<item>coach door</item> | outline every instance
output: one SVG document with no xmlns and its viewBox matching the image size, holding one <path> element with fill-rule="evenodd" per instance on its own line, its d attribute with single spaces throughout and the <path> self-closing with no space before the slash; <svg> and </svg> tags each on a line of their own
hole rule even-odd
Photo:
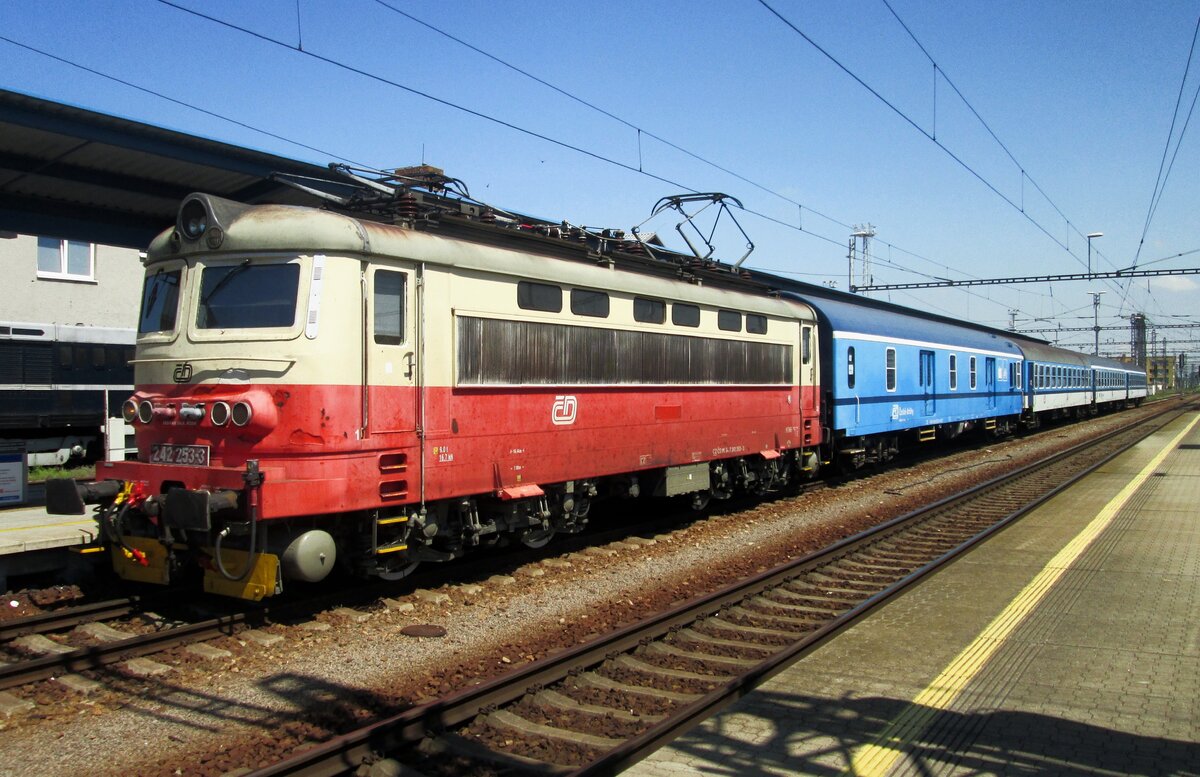
<svg viewBox="0 0 1200 777">
<path fill-rule="evenodd" d="M 934 368 L 934 352 L 922 349 L 919 353 L 919 380 L 924 402 L 924 415 L 932 415 L 935 411 Z"/>
<path fill-rule="evenodd" d="M 996 359 L 988 356 L 985 360 L 985 387 L 987 398 L 987 407 L 990 409 L 995 409 L 997 403 L 996 394 L 997 386 L 996 363 Z"/>
</svg>

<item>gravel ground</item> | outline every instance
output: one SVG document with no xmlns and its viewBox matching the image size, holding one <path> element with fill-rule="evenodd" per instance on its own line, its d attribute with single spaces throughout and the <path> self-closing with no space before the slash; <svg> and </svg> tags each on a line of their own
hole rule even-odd
<svg viewBox="0 0 1200 777">
<path fill-rule="evenodd" d="M 35 775 L 223 774 L 241 767 L 256 767 L 310 742 L 352 728 L 366 720 L 479 681 L 637 618 L 796 556 L 1128 422 L 1150 408 L 1048 430 L 1028 439 L 1002 442 L 801 495 L 723 512 L 645 541 L 630 540 L 542 561 L 478 585 L 445 586 L 434 592 L 444 599 L 397 584 L 397 601 L 361 611 L 320 613 L 310 624 L 276 625 L 265 630 L 285 638 L 271 647 L 261 647 L 240 634 L 208 643 L 232 654 L 209 662 L 177 650 L 154 657 L 172 670 L 156 678 L 139 678 L 117 668 L 89 673 L 104 689 L 85 695 L 68 692 L 52 681 L 16 690 L 17 694 L 40 703 L 34 711 L 0 719 L 0 777 Z M 402 627 L 433 623 L 447 628 L 444 638 L 413 638 L 400 634 Z"/>
</svg>

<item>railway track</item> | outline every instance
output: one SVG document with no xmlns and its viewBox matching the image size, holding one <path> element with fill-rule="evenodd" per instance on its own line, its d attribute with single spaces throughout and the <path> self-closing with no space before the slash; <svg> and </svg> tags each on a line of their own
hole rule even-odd
<svg viewBox="0 0 1200 777">
<path fill-rule="evenodd" d="M 92 622 L 123 617 L 143 610 L 143 597 L 131 596 L 77 605 L 72 605 L 26 617 L 0 622 L 0 644 L 23 636 L 61 631 Z"/>
<path fill-rule="evenodd" d="M 171 648 L 230 634 L 248 621 L 249 613 L 237 613 L 192 623 L 180 624 L 160 619 L 155 626 L 155 630 L 147 633 L 125 633 L 107 626 L 102 621 L 131 614 L 135 610 L 122 608 L 116 601 L 99 603 L 90 613 L 77 613 L 75 607 L 61 613 L 47 613 L 43 615 L 60 617 L 31 624 L 27 622 L 42 618 L 37 616 L 17 622 L 10 629 L 14 631 L 29 627 L 43 627 L 41 631 L 27 631 L 24 635 L 40 635 L 48 631 L 61 630 L 97 623 L 102 628 L 90 633 L 91 639 L 101 639 L 101 643 L 78 647 L 48 640 L 24 643 L 22 650 L 26 652 L 39 652 L 37 656 L 0 664 L 0 690 L 68 674 L 91 670 L 160 652 Z M 19 644 L 22 635 L 15 635 L 14 643 Z M 107 615 L 103 606 L 112 606 Z"/>
<path fill-rule="evenodd" d="M 256 772 L 254 776 L 344 774 L 363 764 L 391 758 L 420 774 L 616 774 L 787 667 L 862 616 L 996 532 L 1190 408 L 1173 407 L 1131 426 L 1078 446 L 847 539 L 824 550 L 522 668 L 500 678 L 408 710 L 337 738 Z"/>
</svg>

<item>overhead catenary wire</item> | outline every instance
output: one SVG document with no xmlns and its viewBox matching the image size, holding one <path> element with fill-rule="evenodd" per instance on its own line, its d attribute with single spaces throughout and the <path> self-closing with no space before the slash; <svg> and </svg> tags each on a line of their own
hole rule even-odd
<svg viewBox="0 0 1200 777">
<path fill-rule="evenodd" d="M 1165 142 L 1155 183 L 1133 265 L 1136 268 L 1149 229 L 1175 158 L 1172 155 L 1171 166 L 1166 165 L 1186 85 L 1188 78 L 1198 36 L 1200 32 L 1200 17 L 1198 17 L 1178 93 L 1168 134 Z M 1192 113 L 1190 108 L 1187 119 L 1176 143 L 1175 153 L 1177 154 Z M 1192 104 L 1194 110 L 1196 100 L 1194 96 Z M 1200 86 L 1198 86 L 1196 95 L 1200 95 Z"/>
<path fill-rule="evenodd" d="M 801 214 L 804 209 L 849 231 L 854 229 L 853 225 L 827 215 L 729 168 L 684 147 L 551 82 L 396 6 L 386 0 L 373 0 L 376 4 L 464 47 L 569 99 L 617 122 L 637 132 L 639 155 L 638 171 L 642 171 L 641 150 L 641 139 L 644 135 L 773 196 L 796 206 Z M 885 240 L 878 240 L 878 244 L 941 268 L 968 277 L 975 277 L 958 269 L 934 260 Z M 928 278 L 937 277 L 891 262 L 880 262 L 897 270 Z M 752 213 L 775 223 L 792 228 L 796 225 L 748 209 Z M 836 245 L 840 245 L 837 241 L 803 230 Z M 995 302 L 989 298 L 967 291 L 970 296 L 978 296 L 986 301 Z M 798 275 L 813 275 L 809 274 L 792 273 Z M 1045 295 L 1035 292 L 1039 297 Z"/>
<path fill-rule="evenodd" d="M 329 57 L 313 56 L 313 52 L 303 50 L 303 40 L 300 36 L 299 11 L 297 7 L 296 28 L 296 44 L 288 45 L 221 20 L 180 6 L 174 3 L 164 2 L 163 4 L 194 15 L 202 17 L 276 45 L 280 45 L 302 54 L 357 73 L 362 76 L 376 79 L 400 89 L 405 89 L 421 96 L 461 110 L 491 121 L 495 121 L 517 131 L 525 132 L 546 142 L 553 143 L 623 168 L 689 191 L 695 191 L 692 188 L 645 170 L 639 170 L 618 159 L 612 159 L 601 154 L 597 154 L 589 149 L 562 142 L 545 134 L 530 130 L 462 106 L 454 104 L 432 95 L 415 90 L 380 76 L 348 66 Z M 295 141 L 277 134 L 263 131 L 255 127 L 219 114 L 120 79 L 112 79 L 128 86 L 224 120 L 228 121 L 253 131 L 263 132 L 267 135 L 333 157 L 344 159 L 341 155 L 333 154 Z M 746 209 L 747 212 L 771 222 L 812 236 L 841 249 L 845 249 L 845 240 L 832 238 L 796 225 L 787 220 L 769 216 L 752 209 Z M 738 178 L 752 183 L 748 178 L 699 156 L 687 151 L 677 144 L 651 133 L 646 133 L 650 137 L 682 150 L 697 159 Z M 952 272 L 960 272 L 953 268 L 883 240 L 879 240 L 875 245 L 886 246 L 902 253 Z M 882 261 L 876 258 L 883 265 L 892 267 L 899 271 L 926 277 L 935 277 L 896 263 Z M 796 205 L 838 225 L 849 226 L 812 208 Z M 768 188 L 759 186 L 762 190 L 781 197 L 787 201 L 795 203 L 796 201 L 781 195 Z M 85 71 L 108 77 L 93 69 L 84 67 Z M 998 304 L 989 297 L 980 296 L 979 299 Z M 60 57 L 54 57 L 59 61 L 75 64 Z"/>
<path fill-rule="evenodd" d="M 1087 238 L 1048 195 L 1038 182 L 1031 177 L 1005 144 L 1000 139 L 903 20 L 887 0 L 881 0 L 900 25 L 934 67 L 935 81 L 939 72 L 984 128 L 1000 147 L 1021 173 L 1022 189 L 1022 202 L 1020 206 L 938 140 L 935 133 L 928 131 L 861 78 L 773 7 L 765 0 L 759 0 L 760 4 L 769 11 L 779 20 L 921 134 L 933 143 L 1003 200 L 1063 249 L 1082 266 L 1085 262 L 1024 209 L 1024 181 L 1028 180 L 1074 232 L 1082 237 Z M 1105 283 L 1122 295 L 1122 311 L 1128 296 L 1128 285 L 1124 288 L 1118 283 L 1110 280 Z M 1149 300 L 1158 303 L 1148 291 Z M 1097 252 L 1103 259 L 1108 260 L 1102 253 Z"/>
<path fill-rule="evenodd" d="M 250 36 L 275 46 L 295 52 L 329 65 L 410 93 L 462 112 L 566 149 L 571 150 L 597 160 L 678 188 L 693 193 L 697 190 L 684 184 L 624 162 L 485 113 L 406 85 L 386 77 L 342 62 L 336 59 L 307 50 L 301 50 L 296 46 L 219 18 L 178 4 L 169 0 L 155 0 L 160 4 Z M 802 233 L 839 247 L 845 247 L 844 241 L 832 238 L 750 208 L 742 208 L 745 212 L 770 222 Z M 827 216 L 822 217 L 848 228 L 849 226 Z M 985 301 L 992 302 L 988 297 L 974 295 Z M 812 209 L 807 209 L 814 213 L 819 213 Z"/>
</svg>

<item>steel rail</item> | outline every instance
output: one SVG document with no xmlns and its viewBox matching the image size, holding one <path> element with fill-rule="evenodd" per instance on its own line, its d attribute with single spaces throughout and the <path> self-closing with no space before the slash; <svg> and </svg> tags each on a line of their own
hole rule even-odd
<svg viewBox="0 0 1200 777">
<path fill-rule="evenodd" d="M 67 629 L 81 624 L 103 619 L 121 617 L 144 609 L 142 597 L 131 596 L 109 600 L 70 606 L 0 623 L 0 641 L 6 641 L 30 634 L 38 634 Z"/>
<path fill-rule="evenodd" d="M 592 775 L 615 774 L 755 688 L 871 611 L 1003 528 L 1160 428 L 1150 424 L 1168 413 L 1181 414 L 1186 409 L 1176 406 L 1021 468 L 844 539 L 827 548 L 723 589 L 694 599 L 588 643 L 545 658 L 484 683 L 410 709 L 332 739 L 252 773 L 252 777 L 340 775 L 355 769 L 367 759 L 394 752 L 439 732 L 457 728 L 486 711 L 520 699 L 532 689 L 542 688 L 669 633 L 675 628 L 713 614 L 752 595 L 754 591 L 770 587 L 868 544 L 874 543 L 931 514 L 978 498 L 991 490 L 1076 455 L 1143 425 L 1148 430 L 1016 511 L 1010 513 L 966 543 L 942 555 L 859 604 L 727 684 L 672 714 L 666 721 L 612 749 L 583 768 L 557 767 L 495 753 L 496 762 L 505 762 L 516 771 Z"/>
<path fill-rule="evenodd" d="M 16 663 L 0 665 L 0 690 L 58 676 L 67 672 L 76 672 L 94 669 L 133 658 L 160 652 L 169 648 L 233 633 L 236 626 L 246 623 L 249 616 L 244 612 L 141 635 L 134 635 L 120 641 L 74 650 L 68 653 L 49 655 Z"/>
</svg>

